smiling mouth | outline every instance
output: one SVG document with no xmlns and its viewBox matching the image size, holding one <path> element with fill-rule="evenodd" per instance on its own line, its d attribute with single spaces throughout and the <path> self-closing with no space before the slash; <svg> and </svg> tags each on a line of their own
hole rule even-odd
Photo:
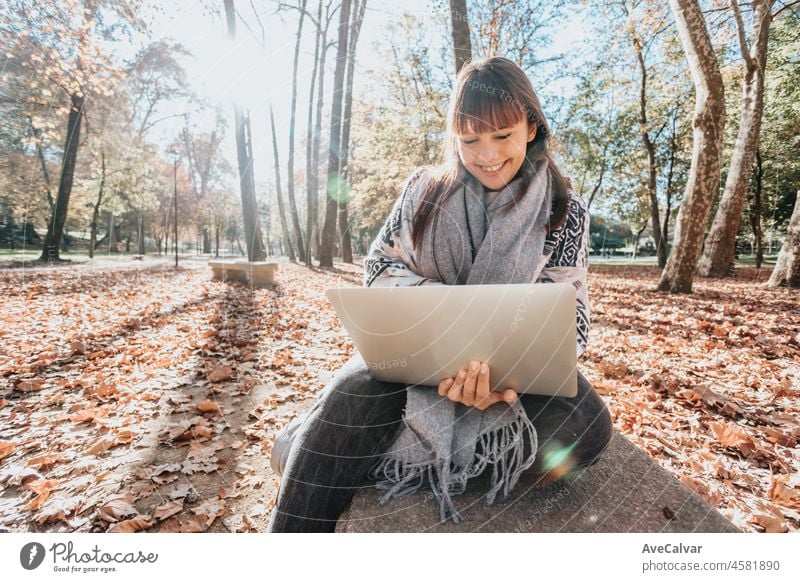
<svg viewBox="0 0 800 582">
<path fill-rule="evenodd" d="M 491 166 L 487 166 L 479 165 L 477 166 L 485 173 L 490 175 L 494 175 L 498 174 L 501 169 L 507 164 L 508 160 L 503 161 L 505 162 Z"/>
</svg>

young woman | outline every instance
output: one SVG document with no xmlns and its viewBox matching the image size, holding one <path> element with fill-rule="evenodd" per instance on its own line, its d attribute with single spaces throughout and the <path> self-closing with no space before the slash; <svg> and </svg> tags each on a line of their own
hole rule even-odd
<svg viewBox="0 0 800 582">
<path fill-rule="evenodd" d="M 268 528 L 271 532 L 334 531 L 337 519 L 359 487 L 374 488 L 378 468 L 383 476 L 382 488 L 397 496 L 418 489 L 426 480 L 445 506 L 448 491 L 461 492 L 466 481 L 493 463 L 492 497 L 504 484 L 506 494 L 519 478 L 539 486 L 559 478 L 574 468 L 593 464 L 612 438 L 612 422 L 605 404 L 579 371 L 578 392 L 574 398 L 517 395 L 512 389 L 490 391 L 490 368 L 485 362 L 471 361 L 453 378 L 443 381 L 437 390 L 375 380 L 358 352 L 332 380 L 291 438 L 278 438 L 273 451 L 273 466 L 286 463 L 277 503 Z M 458 77 L 448 114 L 443 165 L 413 171 L 365 260 L 364 286 L 398 286 L 549 282 L 572 283 L 576 288 L 577 357 L 586 350 L 590 316 L 587 281 L 589 213 L 584 201 L 573 191 L 551 155 L 551 134 L 530 81 L 521 69 L 509 59 L 494 57 L 464 65 Z M 421 465 L 413 456 L 418 433 L 447 417 L 470 443 L 467 461 L 461 460 L 454 480 L 449 443 L 440 452 L 446 462 Z M 461 426 L 465 411 L 473 411 L 488 426 L 508 431 L 499 439 Z M 421 406 L 417 398 L 436 398 L 444 411 L 459 407 L 455 416 L 429 416 L 432 400 Z M 420 425 L 407 431 L 413 407 Z M 407 467 L 427 467 L 415 473 Z"/>
</svg>

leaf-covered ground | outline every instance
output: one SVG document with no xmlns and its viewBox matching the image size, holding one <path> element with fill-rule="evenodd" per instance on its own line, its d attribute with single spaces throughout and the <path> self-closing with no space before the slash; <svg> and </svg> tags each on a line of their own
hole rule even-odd
<svg viewBox="0 0 800 582">
<path fill-rule="evenodd" d="M 361 266 L 338 264 L 335 271 L 314 270 L 282 261 L 275 289 L 263 290 L 212 281 L 204 262 L 188 261 L 176 272 L 167 260 L 150 259 L 128 268 L 118 264 L 0 271 L 0 531 L 264 531 L 280 484 L 269 466 L 269 452 L 277 430 L 313 404 L 316 395 L 354 351 L 324 295 L 325 287 L 361 285 Z M 658 270 L 652 268 L 591 266 L 590 281 L 593 317 L 590 345 L 579 366 L 610 406 L 616 427 L 744 531 L 800 531 L 800 417 L 800 293 L 763 287 L 766 272 L 743 271 L 733 280 L 697 280 L 692 296 L 655 293 Z"/>
</svg>

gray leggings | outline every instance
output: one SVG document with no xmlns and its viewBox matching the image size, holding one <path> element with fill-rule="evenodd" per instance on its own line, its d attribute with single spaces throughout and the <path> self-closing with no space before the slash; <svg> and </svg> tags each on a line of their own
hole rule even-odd
<svg viewBox="0 0 800 582">
<path fill-rule="evenodd" d="M 339 516 L 359 488 L 374 488 L 374 483 L 367 480 L 367 473 L 391 443 L 401 426 L 406 397 L 406 385 L 375 380 L 360 354 L 356 352 L 325 388 L 297 433 L 285 468 L 277 501 L 268 528 L 268 532 L 333 532 Z M 520 482 L 538 479 L 543 473 L 542 462 L 550 452 L 570 447 L 570 460 L 570 467 L 591 465 L 607 446 L 613 433 L 611 417 L 605 404 L 582 374 L 578 371 L 578 394 L 572 398 L 526 395 L 520 395 L 520 401 L 537 430 L 539 445 L 535 464 L 522 475 Z"/>
</svg>

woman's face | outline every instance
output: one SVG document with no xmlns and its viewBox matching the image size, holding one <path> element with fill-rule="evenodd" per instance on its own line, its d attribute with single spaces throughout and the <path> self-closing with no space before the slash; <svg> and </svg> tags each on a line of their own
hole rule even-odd
<svg viewBox="0 0 800 582">
<path fill-rule="evenodd" d="M 490 191 L 500 190 L 512 180 L 522 166 L 525 159 L 527 143 L 534 139 L 537 131 L 536 125 L 529 125 L 528 120 L 524 118 L 513 126 L 479 134 L 459 134 L 457 138 L 459 154 L 462 162 L 472 175 L 477 179 Z"/>
</svg>

